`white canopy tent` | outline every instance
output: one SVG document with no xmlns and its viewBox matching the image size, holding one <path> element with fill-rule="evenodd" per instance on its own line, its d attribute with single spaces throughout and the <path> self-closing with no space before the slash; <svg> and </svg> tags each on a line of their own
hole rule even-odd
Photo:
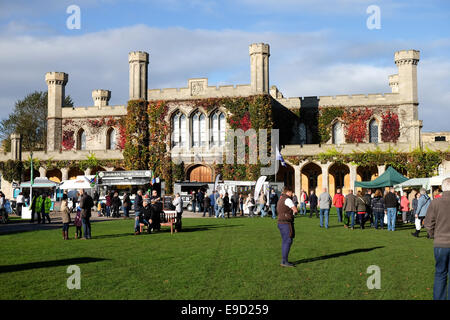
<svg viewBox="0 0 450 320">
<path fill-rule="evenodd" d="M 68 180 L 64 180 L 59 187 L 60 189 L 65 190 L 89 189 L 93 188 L 90 183 L 90 182 L 94 177 L 94 175 L 90 175 L 86 176 L 82 175 L 83 176 L 77 176 L 76 179 Z"/>
<path fill-rule="evenodd" d="M 400 191 L 401 195 L 403 195 L 403 189 L 408 188 L 425 188 L 426 190 L 430 190 L 430 179 L 432 178 L 413 178 L 401 183 L 393 186 L 396 191 Z"/>
<path fill-rule="evenodd" d="M 436 186 L 440 186 L 442 185 L 442 181 L 447 178 L 450 178 L 450 173 L 446 174 L 432 177 L 430 179 L 430 187 Z"/>
</svg>

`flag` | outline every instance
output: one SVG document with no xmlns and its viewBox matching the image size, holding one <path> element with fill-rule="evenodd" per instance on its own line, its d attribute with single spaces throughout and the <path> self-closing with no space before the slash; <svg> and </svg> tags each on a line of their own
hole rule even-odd
<svg viewBox="0 0 450 320">
<path fill-rule="evenodd" d="M 286 164 L 279 150 L 278 145 L 276 145 L 276 161 L 279 161 L 277 160 L 281 161 L 281 165 L 285 167 L 286 167 Z"/>
<path fill-rule="evenodd" d="M 95 185 L 97 181 L 98 175 L 98 171 L 95 176 L 90 181 L 90 185 L 91 187 L 95 187 Z"/>
</svg>

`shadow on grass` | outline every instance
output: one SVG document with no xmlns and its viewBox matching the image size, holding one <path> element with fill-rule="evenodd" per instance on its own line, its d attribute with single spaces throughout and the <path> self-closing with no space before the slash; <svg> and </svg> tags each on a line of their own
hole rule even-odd
<svg viewBox="0 0 450 320">
<path fill-rule="evenodd" d="M 223 228 L 230 228 L 242 226 L 244 225 L 200 225 L 202 226 L 188 227 L 183 227 L 181 231 L 182 233 L 187 232 L 205 231 L 214 229 Z M 162 229 L 162 232 L 164 232 L 164 229 Z M 168 229 L 169 231 L 170 233 L 170 229 Z"/>
<path fill-rule="evenodd" d="M 295 265 L 312 262 L 316 261 L 329 259 L 358 253 L 367 252 L 377 249 L 382 248 L 384 248 L 384 246 L 379 246 L 377 247 L 356 249 L 348 251 L 333 254 L 312 258 L 304 259 L 293 262 L 291 262 Z"/>
<path fill-rule="evenodd" d="M 75 265 L 96 262 L 110 259 L 97 258 L 85 257 L 80 258 L 75 258 L 67 259 L 55 260 L 36 262 L 21 264 L 12 265 L 0 266 L 0 273 L 7 273 L 27 270 L 34 269 L 54 267 L 62 266 Z"/>
</svg>

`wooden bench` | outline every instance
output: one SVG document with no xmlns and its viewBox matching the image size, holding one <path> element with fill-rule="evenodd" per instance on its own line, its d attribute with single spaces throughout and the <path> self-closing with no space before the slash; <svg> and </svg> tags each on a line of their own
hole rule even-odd
<svg viewBox="0 0 450 320">
<path fill-rule="evenodd" d="M 173 234 L 174 230 L 175 223 L 177 222 L 177 215 L 175 211 L 168 210 L 161 212 L 160 219 L 160 226 L 169 226 L 171 231 L 171 234 Z M 148 231 L 148 226 L 143 223 L 140 223 L 140 230 L 141 234 L 146 228 Z"/>
</svg>

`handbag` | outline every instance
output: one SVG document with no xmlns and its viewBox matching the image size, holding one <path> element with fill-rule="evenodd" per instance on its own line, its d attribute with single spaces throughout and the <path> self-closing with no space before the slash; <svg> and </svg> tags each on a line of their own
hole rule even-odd
<svg viewBox="0 0 450 320">
<path fill-rule="evenodd" d="M 384 214 L 384 224 L 387 224 L 388 223 L 387 218 L 387 214 Z"/>
</svg>

